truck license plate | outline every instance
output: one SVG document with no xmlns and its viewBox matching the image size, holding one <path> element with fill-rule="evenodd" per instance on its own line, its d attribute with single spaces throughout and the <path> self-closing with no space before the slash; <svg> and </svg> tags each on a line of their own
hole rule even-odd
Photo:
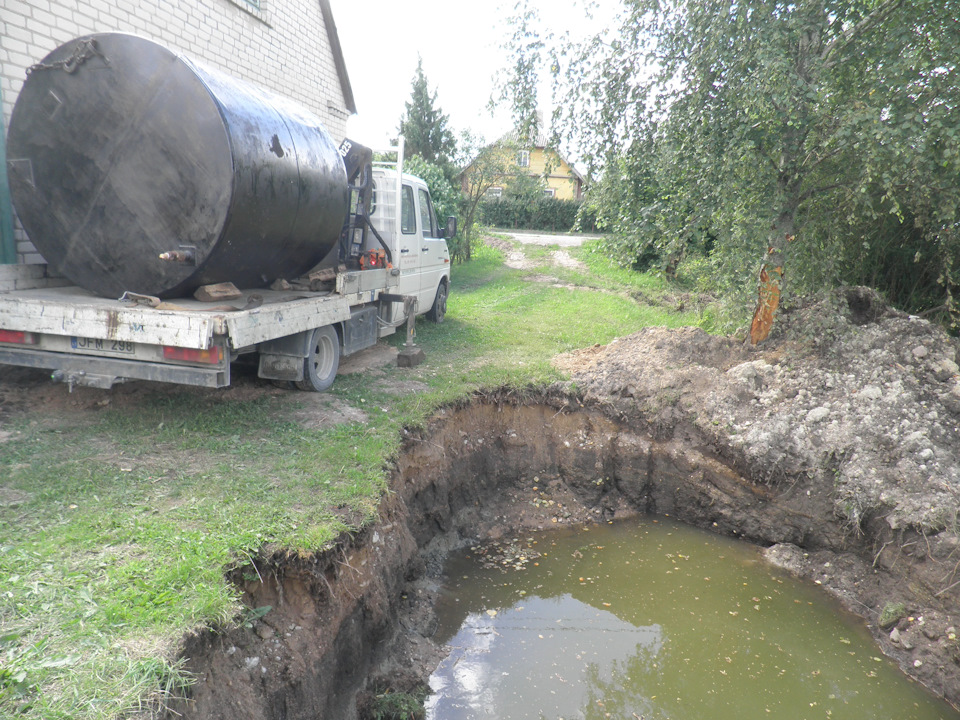
<svg viewBox="0 0 960 720">
<path fill-rule="evenodd" d="M 71 337 L 71 347 L 76 350 L 117 354 L 135 354 L 135 343 L 129 341 L 109 340 L 80 337 Z"/>
</svg>

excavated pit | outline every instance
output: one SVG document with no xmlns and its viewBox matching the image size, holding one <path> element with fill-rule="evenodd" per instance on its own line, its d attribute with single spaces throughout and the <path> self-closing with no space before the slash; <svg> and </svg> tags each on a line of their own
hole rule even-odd
<svg viewBox="0 0 960 720">
<path fill-rule="evenodd" d="M 960 655 L 950 619 L 956 604 L 955 588 L 941 593 L 943 569 L 957 547 L 956 536 L 944 532 L 932 538 L 908 529 L 896 530 L 872 517 L 855 526 L 836 512 L 833 490 L 810 473 L 776 484 L 756 480 L 744 461 L 689 422 L 674 422 L 667 428 L 555 389 L 533 397 L 505 391 L 441 412 L 426 429 L 409 433 L 382 503 L 379 521 L 315 556 L 264 555 L 255 565 L 232 573 L 251 609 L 271 607 L 268 613 L 233 630 L 202 632 L 188 639 L 182 652 L 197 680 L 189 700 L 175 702 L 167 716 L 204 719 L 351 720 L 362 718 L 372 693 L 385 689 L 408 691 L 422 685 L 444 651 L 431 640 L 435 624 L 432 608 L 445 553 L 465 542 L 504 537 L 523 530 L 649 514 L 666 515 L 685 523 L 768 547 L 767 558 L 819 583 L 869 623 L 882 648 L 910 674 L 956 706 L 960 700 Z M 877 624 L 883 608 L 902 601 L 912 617 L 902 619 L 896 644 Z M 899 549 L 892 561 L 877 561 L 894 547 Z"/>
</svg>

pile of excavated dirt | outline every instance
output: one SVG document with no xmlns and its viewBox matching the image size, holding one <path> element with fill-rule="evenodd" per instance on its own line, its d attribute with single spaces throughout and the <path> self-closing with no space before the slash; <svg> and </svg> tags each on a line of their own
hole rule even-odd
<svg viewBox="0 0 960 720">
<path fill-rule="evenodd" d="M 960 504 L 960 380 L 956 342 L 936 326 L 886 307 L 871 290 L 847 289 L 783 315 L 772 337 L 756 349 L 693 329 L 649 328 L 604 347 L 575 352 L 558 359 L 558 364 L 572 374 L 572 382 L 588 401 L 607 406 L 623 417 L 641 416 L 664 432 L 684 421 L 709 436 L 753 478 L 773 485 L 805 476 L 834 488 L 835 512 L 855 529 L 878 517 L 893 530 L 914 529 L 930 537 L 957 527 Z"/>
</svg>

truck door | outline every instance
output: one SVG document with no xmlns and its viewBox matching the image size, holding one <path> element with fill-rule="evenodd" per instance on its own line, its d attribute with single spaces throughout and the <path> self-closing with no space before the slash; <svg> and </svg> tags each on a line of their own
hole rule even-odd
<svg viewBox="0 0 960 720">
<path fill-rule="evenodd" d="M 445 240 L 441 237 L 435 213 L 429 193 L 424 187 L 417 188 L 422 233 L 420 269 L 421 273 L 420 296 L 419 308 L 421 312 L 427 311 L 433 304 L 437 288 L 445 270 L 449 267 L 448 252 Z"/>
<path fill-rule="evenodd" d="M 421 248 L 421 235 L 418 231 L 414 189 L 412 185 L 404 183 L 401 190 L 401 199 L 400 232 L 398 236 L 400 277 L 397 292 L 403 295 L 415 295 L 419 297 L 420 292 Z"/>
</svg>

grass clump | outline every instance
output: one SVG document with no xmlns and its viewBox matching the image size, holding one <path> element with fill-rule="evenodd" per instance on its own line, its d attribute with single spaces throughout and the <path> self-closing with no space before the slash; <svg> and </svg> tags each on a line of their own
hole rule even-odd
<svg viewBox="0 0 960 720">
<path fill-rule="evenodd" d="M 399 692 L 388 690 L 377 693 L 372 700 L 368 713 L 369 720 L 422 720 L 426 716 L 424 705 L 427 695 L 426 689 L 421 689 L 413 693 Z"/>
</svg>

